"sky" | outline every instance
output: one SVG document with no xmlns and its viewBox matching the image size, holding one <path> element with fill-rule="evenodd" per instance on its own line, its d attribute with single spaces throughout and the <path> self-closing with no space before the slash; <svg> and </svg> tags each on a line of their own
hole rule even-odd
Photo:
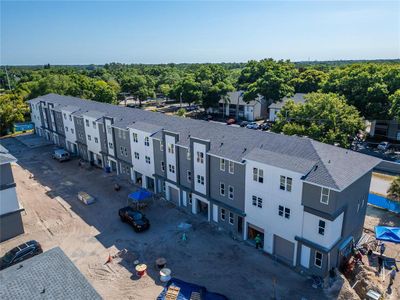
<svg viewBox="0 0 400 300">
<path fill-rule="evenodd" d="M 318 60 L 377 59 L 400 58 L 400 1 L 303 1 L 299 0 L 285 1 L 160 1 L 30 1 L 26 2 L 0 0 L 1 18 L 0 65 L 81 64 L 102 64 L 112 62 L 128 63 L 243 62 L 253 59 L 270 58 L 297 61 Z"/>
</svg>

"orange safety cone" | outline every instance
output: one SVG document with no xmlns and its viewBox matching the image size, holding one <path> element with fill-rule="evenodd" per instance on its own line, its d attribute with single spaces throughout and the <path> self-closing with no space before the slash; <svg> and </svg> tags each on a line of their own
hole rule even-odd
<svg viewBox="0 0 400 300">
<path fill-rule="evenodd" d="M 107 263 L 105 264 L 110 263 L 112 262 L 112 258 L 110 254 L 109 254 L 108 258 L 106 262 Z"/>
</svg>

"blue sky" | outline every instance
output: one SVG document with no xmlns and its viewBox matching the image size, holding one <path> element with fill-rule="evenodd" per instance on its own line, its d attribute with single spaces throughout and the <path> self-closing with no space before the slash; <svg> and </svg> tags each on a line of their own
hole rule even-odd
<svg viewBox="0 0 400 300">
<path fill-rule="evenodd" d="M 18 65 L 27 64 L 100 64 L 110 62 L 135 63 L 204 62 L 242 62 L 269 57 L 277 59 L 310 60 L 400 58 L 400 2 L 370 1 L 261 1 L 257 2 L 245 1 L 180 1 L 176 2 L 102 1 L 71 1 L 67 2 L 57 1 L 1 1 L 1 43 L 0 64 Z"/>
</svg>

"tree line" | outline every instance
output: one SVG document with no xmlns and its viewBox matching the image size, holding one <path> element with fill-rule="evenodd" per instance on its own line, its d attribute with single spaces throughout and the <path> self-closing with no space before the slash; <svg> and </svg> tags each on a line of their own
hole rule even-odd
<svg viewBox="0 0 400 300">
<path fill-rule="evenodd" d="M 0 124 L 2 133 L 8 130 L 13 123 L 23 121 L 28 118 L 25 100 L 50 93 L 74 96 L 109 103 L 116 103 L 126 95 L 130 95 L 139 101 L 158 96 L 178 100 L 182 98 L 183 102 L 200 104 L 205 108 L 218 106 L 218 101 L 230 91 L 239 89 L 244 90 L 244 101 L 249 101 L 260 95 L 271 101 L 278 101 L 286 96 L 291 96 L 295 93 L 309 93 L 306 105 L 289 102 L 282 111 L 273 130 L 290 134 L 306 135 L 322 141 L 348 146 L 345 136 L 354 134 L 363 128 L 362 118 L 370 120 L 400 118 L 400 61 L 317 63 L 296 63 L 282 60 L 264 59 L 259 61 L 250 61 L 245 63 L 197 64 L 132 65 L 112 63 L 101 66 L 61 66 L 3 67 L 0 71 Z"/>
</svg>

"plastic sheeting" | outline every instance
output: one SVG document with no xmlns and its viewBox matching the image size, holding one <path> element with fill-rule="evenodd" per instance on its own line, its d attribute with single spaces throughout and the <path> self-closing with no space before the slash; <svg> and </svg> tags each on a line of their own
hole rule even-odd
<svg viewBox="0 0 400 300">
<path fill-rule="evenodd" d="M 378 207 L 383 208 L 396 213 L 400 214 L 400 203 L 395 201 L 393 201 L 384 197 L 373 194 L 369 194 L 368 201 L 368 203 Z"/>
<path fill-rule="evenodd" d="M 376 240 L 382 240 L 396 243 L 400 243 L 400 227 L 392 227 L 380 226 L 376 226 L 375 229 Z"/>
</svg>

